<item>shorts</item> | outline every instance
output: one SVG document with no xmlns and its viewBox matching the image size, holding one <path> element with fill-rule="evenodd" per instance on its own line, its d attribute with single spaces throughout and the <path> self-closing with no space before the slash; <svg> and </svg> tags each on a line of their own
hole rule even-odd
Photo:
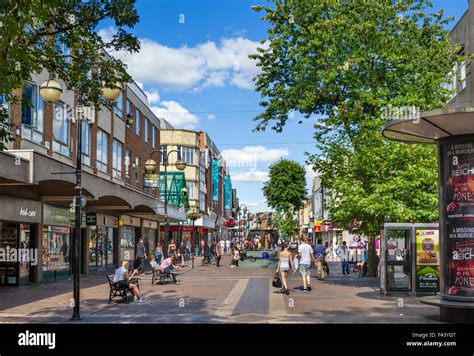
<svg viewBox="0 0 474 356">
<path fill-rule="evenodd" d="M 310 265 L 306 264 L 299 264 L 299 270 L 301 275 L 304 276 L 308 275 L 309 273 Z"/>
<path fill-rule="evenodd" d="M 123 280 L 116 283 L 118 284 L 120 288 L 129 288 L 130 283 L 127 281 Z"/>
<path fill-rule="evenodd" d="M 289 269 L 291 268 L 287 267 L 280 267 L 280 271 L 283 272 L 289 272 Z"/>
</svg>

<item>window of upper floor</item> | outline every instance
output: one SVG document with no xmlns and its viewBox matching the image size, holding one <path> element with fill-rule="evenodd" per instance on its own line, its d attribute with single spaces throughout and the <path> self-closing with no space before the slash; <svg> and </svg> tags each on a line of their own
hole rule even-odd
<svg viewBox="0 0 474 356">
<path fill-rule="evenodd" d="M 21 137 L 32 141 L 39 144 L 43 144 L 44 120 L 44 102 L 39 94 L 39 89 L 37 84 L 26 82 L 23 88 L 22 93 L 21 129 Z"/>
<path fill-rule="evenodd" d="M 54 102 L 53 117 L 53 151 L 61 154 L 66 156 L 70 156 L 70 126 L 71 110 L 68 105 L 62 102 Z"/>
</svg>

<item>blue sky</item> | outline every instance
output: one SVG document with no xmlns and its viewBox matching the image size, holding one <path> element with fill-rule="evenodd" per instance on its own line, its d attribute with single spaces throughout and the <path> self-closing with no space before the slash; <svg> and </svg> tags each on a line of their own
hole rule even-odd
<svg viewBox="0 0 474 356">
<path fill-rule="evenodd" d="M 252 119 L 261 111 L 258 103 L 261 97 L 253 89 L 251 78 L 257 73 L 257 69 L 246 54 L 253 53 L 259 41 L 266 38 L 266 24 L 259 19 L 260 15 L 251 9 L 252 5 L 269 3 L 265 0 L 138 0 L 137 7 L 141 22 L 131 31 L 142 41 L 142 48 L 138 55 L 120 57 L 129 65 L 129 71 L 149 95 L 149 100 L 153 110 L 159 117 L 164 117 L 177 127 L 207 131 L 223 153 L 234 163 L 230 168 L 233 186 L 237 189 L 240 200 L 252 210 L 266 210 L 266 205 L 261 190 L 269 165 L 282 157 L 305 163 L 305 151 L 314 152 L 312 120 L 304 120 L 302 124 L 298 124 L 298 113 L 286 126 L 284 132 L 279 134 L 269 130 L 257 133 L 251 131 L 256 126 Z M 435 8 L 444 8 L 447 16 L 455 16 L 457 20 L 467 8 L 467 0 L 434 0 Z M 105 37 L 114 30 L 106 22 L 101 29 Z M 311 175 L 308 171 L 308 182 Z"/>
</svg>

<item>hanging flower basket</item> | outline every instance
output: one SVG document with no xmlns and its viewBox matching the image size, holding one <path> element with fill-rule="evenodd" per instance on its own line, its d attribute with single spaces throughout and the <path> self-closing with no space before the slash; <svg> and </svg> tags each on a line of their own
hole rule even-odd
<svg viewBox="0 0 474 356">
<path fill-rule="evenodd" d="M 189 211 L 187 214 L 188 219 L 192 220 L 193 221 L 197 220 L 202 216 L 198 213 L 200 212 L 194 211 Z"/>
</svg>

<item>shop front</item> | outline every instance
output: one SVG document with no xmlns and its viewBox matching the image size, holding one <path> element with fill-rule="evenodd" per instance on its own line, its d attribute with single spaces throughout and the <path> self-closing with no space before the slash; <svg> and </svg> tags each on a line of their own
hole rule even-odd
<svg viewBox="0 0 474 356">
<path fill-rule="evenodd" d="M 138 241 L 139 231 L 141 226 L 140 218 L 122 215 L 119 219 L 119 263 L 124 260 L 133 261 L 135 258 L 135 246 Z"/>
<path fill-rule="evenodd" d="M 33 283 L 38 281 L 38 268 L 40 260 L 38 253 L 38 231 L 42 216 L 41 203 L 7 196 L 0 196 L 0 286 L 18 286 L 24 284 Z"/>
<path fill-rule="evenodd" d="M 158 222 L 144 219 L 142 221 L 142 237 L 143 237 L 147 255 L 150 256 L 155 254 L 156 244 L 157 246 L 158 228 Z"/>
<path fill-rule="evenodd" d="M 118 253 L 116 253 L 118 242 L 118 229 L 119 221 L 118 217 L 105 215 L 97 213 L 87 213 L 86 217 L 88 248 L 87 270 L 106 270 L 110 267 L 114 268 L 118 267 Z"/>
<path fill-rule="evenodd" d="M 71 271 L 72 241 L 75 215 L 67 208 L 43 204 L 43 211 L 42 252 L 43 252 L 42 267 L 43 280 L 50 280 L 70 276 Z"/>
</svg>

